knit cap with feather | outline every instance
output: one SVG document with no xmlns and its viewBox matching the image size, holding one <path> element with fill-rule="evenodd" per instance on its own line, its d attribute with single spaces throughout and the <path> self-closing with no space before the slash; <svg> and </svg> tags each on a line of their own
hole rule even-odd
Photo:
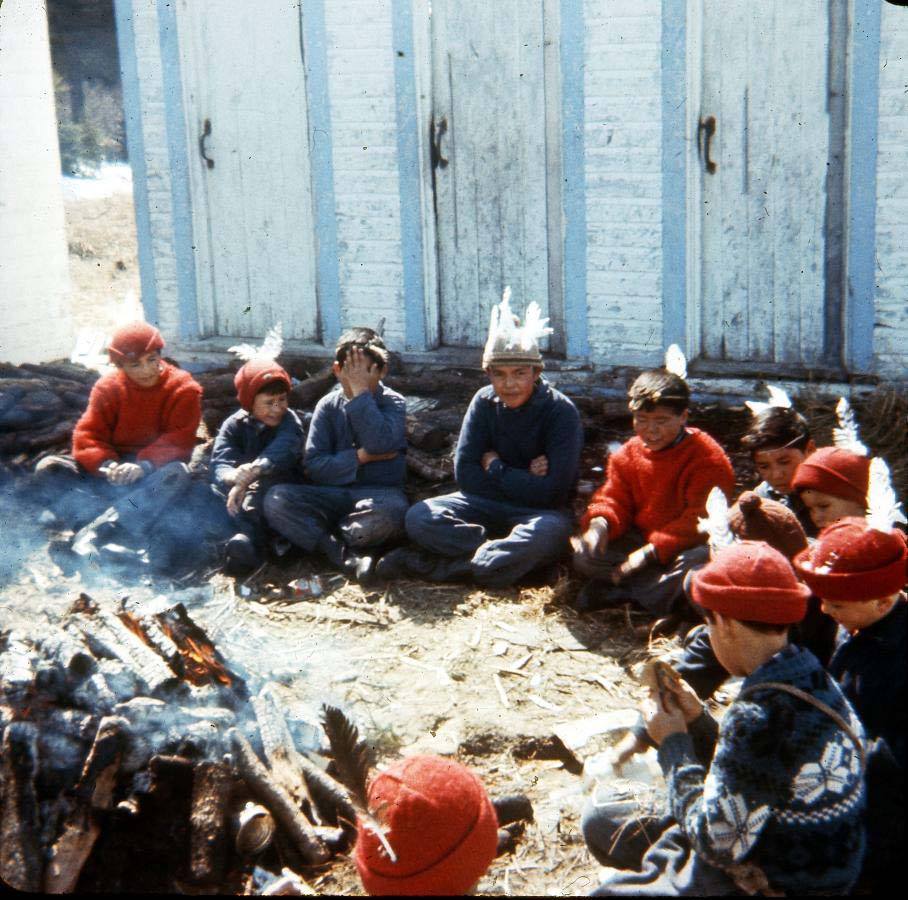
<svg viewBox="0 0 908 900">
<path fill-rule="evenodd" d="M 538 342 L 544 337 L 553 333 L 553 329 L 547 326 L 548 318 L 543 318 L 538 303 L 532 301 L 526 309 L 524 323 L 521 327 L 518 317 L 512 312 L 510 305 L 511 287 L 506 287 L 503 293 L 502 301 L 492 308 L 488 337 L 483 354 L 482 365 L 484 369 L 492 365 L 530 365 L 542 368 L 544 364 Z"/>
</svg>

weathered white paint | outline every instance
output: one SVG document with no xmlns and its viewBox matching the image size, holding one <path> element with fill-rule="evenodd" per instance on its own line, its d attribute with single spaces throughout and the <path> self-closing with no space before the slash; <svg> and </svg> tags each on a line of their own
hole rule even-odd
<svg viewBox="0 0 908 900">
<path fill-rule="evenodd" d="M 301 48 L 298 4 L 292 0 L 273 0 L 264 4 L 224 4 L 218 0 L 182 0 L 178 9 L 184 98 L 189 146 L 201 335 L 257 336 L 281 321 L 286 339 L 313 340 L 317 334 L 314 239 L 309 167 L 307 105 Z M 197 143 L 207 119 L 212 131 L 204 142 L 206 154 L 215 164 L 208 167 Z"/>
<path fill-rule="evenodd" d="M 68 261 L 50 54 L 45 8 L 31 0 L 5 0 L 0 8 L 0 201 L 0 359 L 15 363 L 26 361 L 37 362 L 69 356 L 73 348 L 73 332 L 70 308 Z"/>
<path fill-rule="evenodd" d="M 168 146 L 159 25 L 156 0 L 132 0 L 132 26 L 134 38 L 144 146 L 153 267 L 152 277 L 155 285 L 157 324 L 169 345 L 174 345 L 180 335 L 180 313 L 176 258 L 173 243 L 173 214 L 170 151 Z"/>
<path fill-rule="evenodd" d="M 447 122 L 440 144 L 442 156 L 450 162 L 435 172 L 442 343 L 455 346 L 480 346 L 485 339 L 490 310 L 507 284 L 512 288 L 515 308 L 520 312 L 532 299 L 548 310 L 547 214 L 543 32 L 543 4 L 536 0 L 490 3 L 485 0 L 432 0 L 434 122 Z"/>
<path fill-rule="evenodd" d="M 587 268 L 590 348 L 593 359 L 598 363 L 658 364 L 662 353 L 661 262 L 661 3 L 657 0 L 614 0 L 608 4 L 586 0 L 586 42 L 585 57 L 588 259 Z"/>
<path fill-rule="evenodd" d="M 824 216 L 829 124 L 826 99 L 829 16 L 826 0 L 803 0 L 797 3 L 767 3 L 758 16 L 750 4 L 704 4 L 702 45 L 703 63 L 700 115 L 716 117 L 716 131 L 710 146 L 710 156 L 717 166 L 715 174 L 707 174 L 704 159 L 698 160 L 702 174 L 701 238 L 702 282 L 702 352 L 705 357 L 723 360 L 819 363 L 824 349 Z"/>
<path fill-rule="evenodd" d="M 890 377 L 908 379 L 908 174 L 908 35 L 908 10 L 882 2 L 877 187 L 876 248 L 876 321 L 874 343 L 878 371 Z"/>
<path fill-rule="evenodd" d="M 328 37 L 327 58 L 331 112 L 342 325 L 375 327 L 384 319 L 384 337 L 390 348 L 403 346 L 405 331 L 395 99 L 394 68 L 390 0 L 331 0 L 325 3 L 325 26 Z"/>
</svg>

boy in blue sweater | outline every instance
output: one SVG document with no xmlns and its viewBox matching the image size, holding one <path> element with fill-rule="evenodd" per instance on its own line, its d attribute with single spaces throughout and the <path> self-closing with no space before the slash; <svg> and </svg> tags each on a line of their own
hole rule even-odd
<svg viewBox="0 0 908 900">
<path fill-rule="evenodd" d="M 868 775 L 868 850 L 862 886 L 884 887 L 901 871 L 905 842 L 905 775 L 908 762 L 908 608 L 903 590 L 908 576 L 908 551 L 904 533 L 874 519 L 872 511 L 869 518 L 846 517 L 822 530 L 816 543 L 796 557 L 793 565 L 811 590 L 822 599 L 822 610 L 839 625 L 838 641 L 828 668 L 855 709 L 872 740 Z"/>
<path fill-rule="evenodd" d="M 263 560 L 266 535 L 262 506 L 264 496 L 269 486 L 290 476 L 298 463 L 305 434 L 304 424 L 296 413 L 288 408 L 288 395 L 292 387 L 290 375 L 271 359 L 254 359 L 245 363 L 236 374 L 234 381 L 241 408 L 223 422 L 214 443 L 210 465 L 210 477 L 215 491 L 226 500 L 226 508 L 234 523 L 235 533 L 226 545 L 227 569 L 237 571 L 258 567 Z"/>
<path fill-rule="evenodd" d="M 699 896 L 743 893 L 771 895 L 846 894 L 857 880 L 865 847 L 863 816 L 865 801 L 863 727 L 839 687 L 809 651 L 788 642 L 788 627 L 804 617 L 809 589 L 799 583 L 787 559 L 763 542 L 745 541 L 720 550 L 712 561 L 693 575 L 692 598 L 704 611 L 715 653 L 726 670 L 745 679 L 740 692 L 718 726 L 681 678 L 663 677 L 642 710 L 649 735 L 659 748 L 658 757 L 668 785 L 668 815 L 650 823 L 655 829 L 651 843 L 634 825 L 641 822 L 630 804 L 614 802 L 604 785 L 584 812 L 582 828 L 590 850 L 609 870 L 596 894 L 626 896 Z"/>
<path fill-rule="evenodd" d="M 350 576 L 365 580 L 371 574 L 372 558 L 362 552 L 402 537 L 408 502 L 403 490 L 406 474 L 405 398 L 381 383 L 387 369 L 388 352 L 381 338 L 371 328 L 353 328 L 343 333 L 337 342 L 333 371 L 340 384 L 316 404 L 308 435 L 303 464 L 309 484 L 284 484 L 273 487 L 265 498 L 265 517 L 272 528 L 307 553 L 319 553 Z"/>
<path fill-rule="evenodd" d="M 573 522 L 568 500 L 577 476 L 583 433 L 578 412 L 572 402 L 539 377 L 544 367 L 537 340 L 549 332 L 535 302 L 527 309 L 525 326 L 519 328 L 509 306 L 510 289 L 506 289 L 502 303 L 493 309 L 490 333 L 482 361 L 491 383 L 474 394 L 462 425 L 455 455 L 455 475 L 460 491 L 414 504 L 406 515 L 406 531 L 419 549 L 398 548 L 381 560 L 375 572 L 384 579 L 410 574 L 436 581 L 470 578 L 487 587 L 508 586 L 535 568 L 553 563 L 566 553 Z"/>
</svg>

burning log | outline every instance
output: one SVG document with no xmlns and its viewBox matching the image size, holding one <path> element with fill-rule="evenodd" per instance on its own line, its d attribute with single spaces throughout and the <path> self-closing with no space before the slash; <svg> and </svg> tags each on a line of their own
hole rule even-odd
<svg viewBox="0 0 908 900">
<path fill-rule="evenodd" d="M 22 892 L 37 892 L 41 889 L 43 862 L 39 841 L 40 819 L 34 784 L 38 763 L 37 730 L 34 724 L 26 722 L 13 722 L 6 727 L 0 747 L 0 809 L 2 816 L 0 823 L 0 878 L 7 885 Z"/>
<path fill-rule="evenodd" d="M 99 723 L 97 735 L 84 765 L 81 776 L 74 790 L 73 805 L 64 825 L 62 833 L 52 848 L 44 885 L 47 893 L 68 893 L 74 890 L 83 867 L 101 831 L 101 821 L 98 813 L 110 810 L 113 805 L 113 793 L 123 753 L 128 722 L 120 717 L 106 717 Z"/>
<path fill-rule="evenodd" d="M 407 467 L 421 478 L 431 482 L 442 482 L 454 478 L 453 463 L 449 457 L 433 457 L 426 453 L 411 447 L 406 451 Z"/>
<path fill-rule="evenodd" d="M 412 416 L 407 415 L 406 420 L 406 436 L 409 443 L 419 449 L 429 451 L 438 450 L 447 445 L 449 435 L 442 429 Z"/>
<path fill-rule="evenodd" d="M 191 831 L 190 846 L 190 871 L 193 880 L 203 882 L 219 882 L 223 877 L 226 862 L 227 842 L 227 820 L 226 811 L 232 787 L 232 779 L 228 767 L 220 763 L 200 762 L 194 768 L 190 818 Z"/>
<path fill-rule="evenodd" d="M 322 863 L 330 856 L 329 851 L 325 844 L 315 833 L 312 826 L 298 810 L 290 797 L 282 787 L 274 782 L 265 766 L 261 763 L 246 739 L 237 729 L 231 729 L 228 734 L 235 754 L 238 769 L 253 794 L 267 807 L 293 840 L 296 847 L 308 864 Z"/>
<path fill-rule="evenodd" d="M 119 620 L 116 615 L 104 609 L 85 594 L 81 594 L 74 611 L 79 615 L 72 618 L 70 623 L 84 638 L 89 647 L 96 653 L 117 659 L 131 669 L 152 694 L 175 684 L 179 679 L 162 658 Z"/>
</svg>

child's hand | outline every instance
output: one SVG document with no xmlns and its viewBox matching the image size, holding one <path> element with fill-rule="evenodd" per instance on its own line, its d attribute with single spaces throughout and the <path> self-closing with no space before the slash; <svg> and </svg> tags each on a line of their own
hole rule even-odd
<svg viewBox="0 0 908 900">
<path fill-rule="evenodd" d="M 529 467 L 529 472 L 533 475 L 540 477 L 545 477 L 548 472 L 548 460 L 545 454 L 543 454 L 531 460 Z"/>
<path fill-rule="evenodd" d="M 241 513 L 243 501 L 248 491 L 248 486 L 243 484 L 237 483 L 231 489 L 228 495 L 226 507 L 229 514 L 234 517 Z"/>
<path fill-rule="evenodd" d="M 613 583 L 617 584 L 626 578 L 644 569 L 654 560 L 655 550 L 651 544 L 647 544 L 642 547 L 632 552 L 623 563 L 614 570 L 611 577 Z"/>
<path fill-rule="evenodd" d="M 107 468 L 105 472 L 106 478 L 111 484 L 120 485 L 127 485 L 132 484 L 144 477 L 145 471 L 140 465 L 128 462 L 115 464 Z"/>
<path fill-rule="evenodd" d="M 675 679 L 665 679 L 662 686 L 664 690 L 670 691 L 674 702 L 678 705 L 688 725 L 697 719 L 703 712 L 703 705 L 693 688 L 683 679 L 679 677 Z"/>
<path fill-rule="evenodd" d="M 571 538 L 571 545 L 574 553 L 592 558 L 596 558 L 604 556 L 608 546 L 608 527 L 607 520 L 602 517 L 595 517 L 591 521 L 587 530 L 579 537 L 575 536 Z"/>
<path fill-rule="evenodd" d="M 398 456 L 399 451 L 392 451 L 380 454 L 371 454 L 362 448 L 357 448 L 357 458 L 358 464 L 362 465 L 371 462 L 389 460 Z"/>
<path fill-rule="evenodd" d="M 481 463 L 483 470 L 487 471 L 493 461 L 500 458 L 497 452 L 491 449 L 482 455 Z"/>
<path fill-rule="evenodd" d="M 634 731 L 629 731 L 619 743 L 609 751 L 608 759 L 616 773 L 620 775 L 623 767 L 634 755 L 645 752 L 648 748 L 646 742 L 639 737 Z"/>
<path fill-rule="evenodd" d="M 645 700 L 641 710 L 647 731 L 653 742 L 660 746 L 669 735 L 676 733 L 683 733 L 687 731 L 687 724 L 685 716 L 679 705 L 675 702 L 673 694 L 664 694 L 664 702 L 656 693 Z"/>
<path fill-rule="evenodd" d="M 352 347 L 348 353 L 342 368 L 342 373 L 353 397 L 373 390 L 374 384 L 374 373 L 375 363 L 358 347 Z"/>
<path fill-rule="evenodd" d="M 260 471 L 258 467 L 252 463 L 247 463 L 240 466 L 236 469 L 233 482 L 234 486 L 240 486 L 246 489 L 255 481 L 260 477 Z"/>
</svg>

